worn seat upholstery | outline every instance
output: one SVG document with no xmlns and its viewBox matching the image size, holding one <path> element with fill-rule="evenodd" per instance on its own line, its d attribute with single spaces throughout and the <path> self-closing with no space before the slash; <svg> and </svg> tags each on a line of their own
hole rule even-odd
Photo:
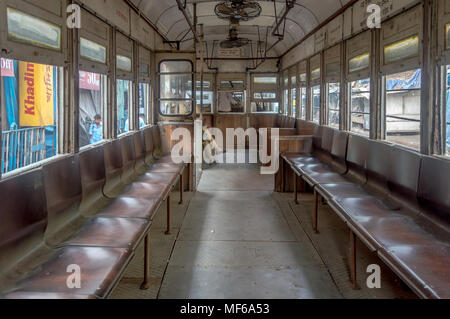
<svg viewBox="0 0 450 319">
<path fill-rule="evenodd" d="M 13 299 L 34 297 L 82 299 L 95 297 L 103 298 L 108 295 L 133 255 L 130 249 L 100 247 L 66 247 L 54 249 L 45 244 L 45 233 L 48 222 L 48 216 L 43 175 L 42 169 L 38 169 L 18 176 L 11 179 L 0 182 L 0 199 L 2 203 L 0 230 L 0 297 Z M 67 287 L 67 266 L 72 264 L 78 265 L 83 269 L 82 276 L 82 288 L 75 292 Z"/>
</svg>

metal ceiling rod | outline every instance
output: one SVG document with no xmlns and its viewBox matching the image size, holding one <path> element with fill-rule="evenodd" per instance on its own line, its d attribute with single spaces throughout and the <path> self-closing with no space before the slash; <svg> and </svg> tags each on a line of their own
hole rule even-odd
<svg viewBox="0 0 450 319">
<path fill-rule="evenodd" d="M 179 9 L 183 14 L 194 36 L 194 38 L 197 43 L 200 42 L 200 39 L 198 35 L 195 27 L 193 23 L 190 19 L 188 12 L 186 8 L 186 4 L 184 3 L 180 0 L 176 0 Z"/>
<path fill-rule="evenodd" d="M 280 34 L 279 29 L 281 25 L 282 24 L 286 22 L 286 20 L 287 16 L 292 8 L 294 8 L 296 0 L 286 0 L 286 7 L 284 12 L 281 18 L 279 19 L 278 19 L 276 11 L 276 2 L 274 1 L 276 23 L 276 25 L 271 36 L 284 37 L 284 31 L 283 29 L 283 34 Z M 285 29 L 285 24 L 284 27 Z"/>
</svg>

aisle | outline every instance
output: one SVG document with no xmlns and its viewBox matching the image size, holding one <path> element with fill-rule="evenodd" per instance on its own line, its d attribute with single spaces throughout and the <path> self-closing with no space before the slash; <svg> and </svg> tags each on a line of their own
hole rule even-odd
<svg viewBox="0 0 450 319">
<path fill-rule="evenodd" d="M 198 191 L 191 200 L 168 266 L 158 298 L 255 298 L 342 298 L 328 272 L 305 233 L 297 228 L 291 229 L 290 225 L 295 216 L 291 209 L 281 209 L 273 194 L 273 176 L 262 176 L 257 165 L 219 165 L 204 171 Z"/>
</svg>

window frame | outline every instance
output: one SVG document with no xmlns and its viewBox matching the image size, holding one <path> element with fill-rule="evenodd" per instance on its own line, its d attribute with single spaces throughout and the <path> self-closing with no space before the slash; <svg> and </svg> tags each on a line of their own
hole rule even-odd
<svg viewBox="0 0 450 319">
<path fill-rule="evenodd" d="M 192 61 L 188 59 L 164 59 L 159 61 L 158 65 L 157 80 L 157 97 L 156 102 L 157 100 L 158 113 L 162 118 L 167 117 L 171 118 L 182 117 L 184 118 L 192 116 L 194 113 L 194 109 L 196 106 L 196 94 L 194 94 L 196 91 L 196 82 L 194 70 L 194 65 Z M 168 62 L 188 62 L 191 67 L 191 84 L 192 82 L 191 89 L 191 99 L 167 99 L 161 98 L 161 74 L 168 75 L 172 74 L 177 75 L 186 75 L 190 73 L 184 72 L 177 72 L 161 73 L 161 65 Z M 172 114 L 168 115 L 161 112 L 161 102 L 168 102 L 171 101 L 191 101 L 191 112 L 188 114 Z"/>
</svg>

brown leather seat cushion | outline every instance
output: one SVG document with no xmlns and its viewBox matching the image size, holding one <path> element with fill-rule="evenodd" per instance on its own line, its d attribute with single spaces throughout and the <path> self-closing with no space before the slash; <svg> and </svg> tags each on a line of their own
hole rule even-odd
<svg viewBox="0 0 450 319">
<path fill-rule="evenodd" d="M 19 283 L 17 291 L 36 292 L 42 293 L 73 294 L 74 290 L 67 287 L 67 280 L 68 276 L 67 269 L 68 265 L 78 265 L 81 270 L 81 288 L 76 290 L 77 294 L 82 295 L 95 296 L 101 298 L 106 298 L 130 261 L 133 255 L 131 249 L 95 247 L 66 247 L 58 249 L 50 260 L 37 269 L 35 274 Z"/>
<path fill-rule="evenodd" d="M 141 182 L 134 182 L 126 187 L 119 197 L 127 197 L 145 199 L 147 200 L 152 199 L 163 200 L 165 199 L 165 195 L 167 191 L 168 185 L 157 184 L 153 184 Z"/>
<path fill-rule="evenodd" d="M 135 218 L 113 218 L 97 217 L 88 221 L 79 232 L 64 244 L 64 246 L 78 246 L 101 247 L 124 248 L 128 248 L 135 250 L 137 246 L 148 231 L 150 224 L 147 220 Z"/>
<path fill-rule="evenodd" d="M 125 197 L 119 197 L 114 200 L 107 206 L 96 215 L 100 216 L 122 218 L 141 218 L 149 220 L 152 220 L 156 212 L 160 202 L 158 199 L 148 199 Z"/>
<path fill-rule="evenodd" d="M 335 199 L 354 198 L 373 197 L 373 195 L 369 194 L 363 187 L 357 184 L 351 183 L 342 183 L 340 184 L 320 184 L 316 185 L 316 190 L 326 199 Z"/>
<path fill-rule="evenodd" d="M 450 245 L 437 242 L 431 245 L 401 245 L 389 247 L 388 249 L 380 249 L 379 256 L 407 282 L 414 287 L 414 291 L 424 298 L 435 298 L 450 299 Z"/>
</svg>

